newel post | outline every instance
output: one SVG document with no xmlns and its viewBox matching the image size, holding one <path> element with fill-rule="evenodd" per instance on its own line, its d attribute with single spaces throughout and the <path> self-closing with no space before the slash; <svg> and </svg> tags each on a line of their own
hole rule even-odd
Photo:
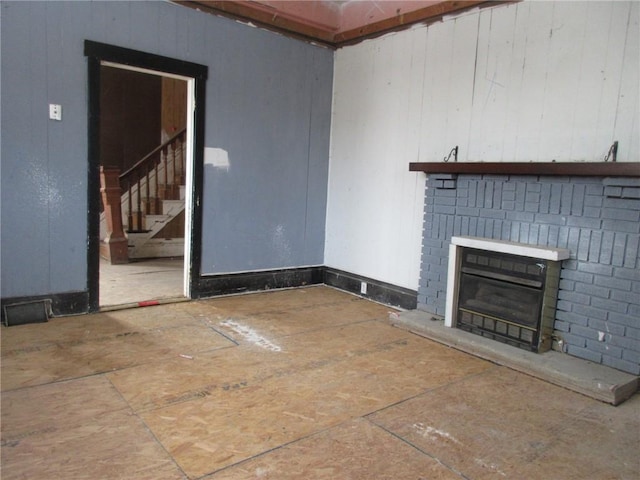
<svg viewBox="0 0 640 480">
<path fill-rule="evenodd" d="M 124 234 L 121 209 L 121 191 L 119 181 L 120 168 L 100 166 L 100 174 L 101 194 L 107 226 L 107 233 L 105 238 L 101 240 L 100 247 L 100 255 L 112 264 L 121 264 L 128 263 L 128 241 Z"/>
</svg>

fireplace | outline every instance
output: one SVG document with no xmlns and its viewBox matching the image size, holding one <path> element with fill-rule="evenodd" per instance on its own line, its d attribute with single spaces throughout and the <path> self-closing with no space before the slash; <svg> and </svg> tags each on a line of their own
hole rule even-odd
<svg viewBox="0 0 640 480">
<path fill-rule="evenodd" d="M 447 325 L 518 347 L 536 352 L 542 352 L 551 349 L 552 336 L 559 282 L 561 260 L 569 258 L 569 250 L 545 247 L 473 237 L 452 237 L 449 261 L 449 283 L 447 291 L 447 308 L 445 319 Z"/>
</svg>

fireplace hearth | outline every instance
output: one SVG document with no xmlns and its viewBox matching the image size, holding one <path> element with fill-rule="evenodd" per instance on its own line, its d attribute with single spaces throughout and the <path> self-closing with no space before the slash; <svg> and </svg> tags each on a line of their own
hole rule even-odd
<svg viewBox="0 0 640 480">
<path fill-rule="evenodd" d="M 560 260 L 570 257 L 567 249 L 557 249 L 471 237 L 452 237 L 449 271 L 450 283 L 447 294 L 447 324 L 497 341 L 535 352 L 544 352 L 551 348 L 553 327 L 560 274 Z"/>
</svg>

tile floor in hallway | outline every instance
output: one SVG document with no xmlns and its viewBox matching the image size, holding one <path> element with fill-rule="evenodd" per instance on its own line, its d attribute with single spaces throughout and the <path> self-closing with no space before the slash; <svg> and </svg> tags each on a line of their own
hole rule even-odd
<svg viewBox="0 0 640 480">
<path fill-rule="evenodd" d="M 326 287 L 319 286 L 54 319 L 50 323 L 2 328 L 1 479 L 16 479 L 200 479 L 204 480 L 281 479 L 637 479 L 640 466 L 640 395 L 615 408 L 401 330 L 388 324 L 390 308 Z"/>
</svg>

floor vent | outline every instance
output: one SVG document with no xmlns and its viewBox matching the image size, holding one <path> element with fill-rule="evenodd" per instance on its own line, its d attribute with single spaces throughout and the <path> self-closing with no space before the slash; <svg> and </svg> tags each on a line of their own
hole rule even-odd
<svg viewBox="0 0 640 480">
<path fill-rule="evenodd" d="M 6 326 L 11 326 L 35 323 L 43 323 L 48 321 L 51 303 L 51 300 L 43 300 L 19 303 L 7 305 L 4 306 L 4 322 Z"/>
</svg>

